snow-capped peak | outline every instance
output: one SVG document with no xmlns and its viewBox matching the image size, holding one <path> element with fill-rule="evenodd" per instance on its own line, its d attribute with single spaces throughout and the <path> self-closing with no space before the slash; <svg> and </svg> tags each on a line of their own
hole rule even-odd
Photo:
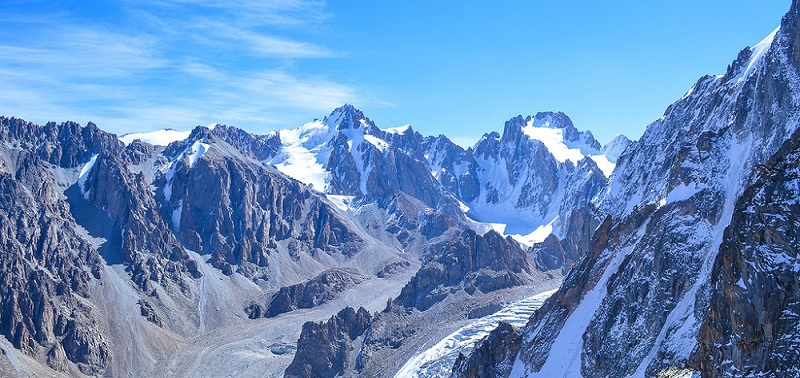
<svg viewBox="0 0 800 378">
<path fill-rule="evenodd" d="M 569 161 L 576 165 L 587 156 L 594 161 L 606 177 L 610 176 L 614 168 L 618 155 L 612 156 L 607 156 L 607 151 L 601 147 L 589 131 L 578 131 L 564 113 L 542 112 L 533 117 L 527 117 L 525 125 L 521 127 L 522 133 L 530 139 L 540 141 L 559 163 Z M 617 141 L 623 144 L 624 140 Z"/>
<path fill-rule="evenodd" d="M 338 130 L 349 129 L 358 129 L 368 122 L 368 121 L 362 112 L 350 104 L 346 104 L 336 109 L 328 116 L 324 118 L 323 123 L 330 128 Z"/>
<path fill-rule="evenodd" d="M 609 142 L 604 145 L 602 149 L 602 153 L 607 157 L 610 162 L 615 163 L 625 150 L 632 142 L 629 138 L 621 134 L 618 134 L 612 138 Z"/>
</svg>

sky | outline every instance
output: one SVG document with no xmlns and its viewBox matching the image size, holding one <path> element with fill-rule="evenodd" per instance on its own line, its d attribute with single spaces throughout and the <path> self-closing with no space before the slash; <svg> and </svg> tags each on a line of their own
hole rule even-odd
<svg viewBox="0 0 800 378">
<path fill-rule="evenodd" d="M 345 102 L 355 105 L 381 128 L 410 124 L 424 135 L 444 134 L 461 145 L 472 145 L 484 132 L 501 131 L 505 121 L 517 115 L 531 115 L 541 111 L 564 111 L 580 130 L 590 130 L 602 144 L 620 133 L 635 139 L 703 75 L 722 73 L 742 48 L 755 44 L 777 27 L 791 0 L 678 0 L 666 2 L 634 1 L 420 1 L 192 0 L 48 1 L 0 0 L 0 115 L 17 117 L 42 124 L 49 121 L 95 122 L 100 128 L 119 134 L 169 128 L 182 130 L 217 122 L 259 133 L 297 126 L 326 115 Z"/>
</svg>

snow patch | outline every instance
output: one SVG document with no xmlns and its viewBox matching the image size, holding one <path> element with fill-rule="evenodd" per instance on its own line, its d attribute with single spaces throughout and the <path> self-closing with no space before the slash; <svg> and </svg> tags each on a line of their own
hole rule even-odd
<svg viewBox="0 0 800 378">
<path fill-rule="evenodd" d="M 172 213 L 171 220 L 175 231 L 178 231 L 180 227 L 183 205 L 183 200 L 181 199 L 177 208 L 174 209 Z"/>
<path fill-rule="evenodd" d="M 666 201 L 661 204 L 666 204 L 686 200 L 690 198 L 705 187 L 704 185 L 698 185 L 694 182 L 687 185 L 683 183 L 679 185 L 674 188 L 667 194 Z"/>
<path fill-rule="evenodd" d="M 402 126 L 384 129 L 385 132 L 391 134 L 405 134 L 410 128 L 410 126 L 411 125 L 407 124 Z"/>
<path fill-rule="evenodd" d="M 270 163 L 283 173 L 323 193 L 327 188 L 328 174 L 323 164 L 327 162 L 320 161 L 323 155 L 328 156 L 322 150 L 324 145 L 333 135 L 332 131 L 320 121 L 314 121 L 295 129 L 278 131 L 282 142 L 281 152 Z"/>
<path fill-rule="evenodd" d="M 158 146 L 166 146 L 173 142 L 184 140 L 190 136 L 192 130 L 180 131 L 172 129 L 165 129 L 150 132 L 130 133 L 124 135 L 118 138 L 126 145 L 127 145 L 138 139 L 143 142 Z"/>
<path fill-rule="evenodd" d="M 351 201 L 354 199 L 354 196 L 340 195 L 335 195 L 329 194 L 326 196 L 328 200 L 341 210 L 345 211 L 349 209 Z"/>
<path fill-rule="evenodd" d="M 518 242 L 525 245 L 530 246 L 534 245 L 534 244 L 543 242 L 553 231 L 553 225 L 555 219 L 548 224 L 540 225 L 531 232 L 526 234 L 509 232 L 509 225 L 502 223 L 487 223 L 491 228 L 505 237 L 509 236 Z"/>
<path fill-rule="evenodd" d="M 563 133 L 563 129 L 539 127 L 534 127 L 531 121 L 528 125 L 522 128 L 523 133 L 532 139 L 541 141 L 557 161 L 563 163 L 568 160 L 576 164 L 583 159 L 584 155 L 579 148 L 571 148 L 564 143 Z"/>
<path fill-rule="evenodd" d="M 589 158 L 593 160 L 602 172 L 606 178 L 610 177 L 615 167 L 615 163 L 609 160 L 609 158 L 605 155 L 590 155 Z"/>
<path fill-rule="evenodd" d="M 377 148 L 383 153 L 389 148 L 389 144 L 385 141 L 384 140 L 379 138 L 372 135 L 364 135 L 364 140 L 365 140 L 376 147 Z"/>
<path fill-rule="evenodd" d="M 210 145 L 199 141 L 195 141 L 191 147 L 187 155 L 189 160 L 189 168 L 193 168 L 196 163 L 205 153 L 209 149 Z"/>
<path fill-rule="evenodd" d="M 94 154 L 89 160 L 82 168 L 80 172 L 79 178 L 77 183 L 81 192 L 83 195 L 84 199 L 88 200 L 89 193 L 88 190 L 85 190 L 85 183 L 88 177 L 88 173 L 90 172 L 96 161 L 98 154 Z"/>
<path fill-rule="evenodd" d="M 771 33 L 756 45 L 750 48 L 751 52 L 751 56 L 746 67 L 736 79 L 737 84 L 742 82 L 748 78 L 754 71 L 761 59 L 769 49 L 776 35 L 780 29 L 780 26 Z"/>
<path fill-rule="evenodd" d="M 550 349 L 550 353 L 541 369 L 537 373 L 526 372 L 526 368 L 518 356 L 515 362 L 510 377 L 581 377 L 581 354 L 583 347 L 583 340 L 582 336 L 606 294 L 608 281 L 617 270 L 626 257 L 634 250 L 635 242 L 628 247 L 609 258 L 613 259 L 606 268 L 602 276 L 591 291 L 586 294 L 561 328 Z M 639 229 L 637 239 L 641 239 L 647 224 Z M 601 255 L 608 255 L 610 251 L 606 250 Z M 532 332 L 527 338 L 533 337 Z"/>
</svg>

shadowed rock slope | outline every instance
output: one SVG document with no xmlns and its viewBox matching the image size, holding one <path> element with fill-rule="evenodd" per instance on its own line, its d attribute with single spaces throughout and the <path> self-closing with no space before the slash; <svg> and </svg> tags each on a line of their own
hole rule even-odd
<svg viewBox="0 0 800 378">
<path fill-rule="evenodd" d="M 800 331 L 798 324 L 800 303 L 800 205 L 800 131 L 796 133 L 767 163 L 758 167 L 759 174 L 754 184 L 747 188 L 737 203 L 735 213 L 715 262 L 712 274 L 712 293 L 708 312 L 700 332 L 697 357 L 700 371 L 706 376 L 797 376 L 800 372 Z"/>
</svg>

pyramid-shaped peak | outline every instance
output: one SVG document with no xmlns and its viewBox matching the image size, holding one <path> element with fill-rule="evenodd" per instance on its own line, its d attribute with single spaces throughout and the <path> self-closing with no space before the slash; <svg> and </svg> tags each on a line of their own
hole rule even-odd
<svg viewBox="0 0 800 378">
<path fill-rule="evenodd" d="M 336 130 L 357 129 L 361 127 L 362 122 L 368 124 L 372 122 L 358 109 L 352 105 L 347 103 L 342 106 L 337 108 L 329 115 L 323 121 L 328 127 L 338 129 Z"/>
</svg>

